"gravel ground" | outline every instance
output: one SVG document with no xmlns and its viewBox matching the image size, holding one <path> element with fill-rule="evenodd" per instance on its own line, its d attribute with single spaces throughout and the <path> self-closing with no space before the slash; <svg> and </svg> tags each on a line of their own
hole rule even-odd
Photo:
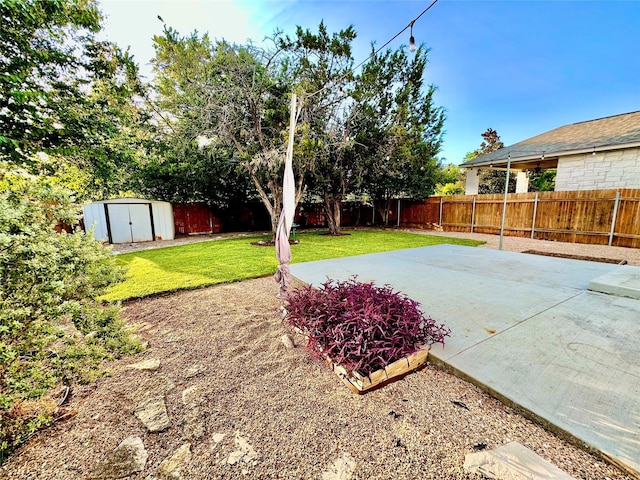
<svg viewBox="0 0 640 480">
<path fill-rule="evenodd" d="M 127 436 L 140 436 L 149 455 L 144 470 L 126 478 L 152 480 L 161 462 L 187 442 L 192 453 L 177 479 L 249 479 L 477 479 L 463 471 L 464 456 L 484 444 L 488 450 L 516 440 L 575 478 L 588 480 L 628 480 L 632 477 L 569 444 L 468 383 L 429 365 L 423 370 L 364 396 L 355 395 L 324 365 L 311 358 L 304 348 L 285 349 L 280 339 L 285 331 L 280 319 L 276 284 L 271 277 L 128 302 L 122 314 L 149 345 L 144 353 L 109 363 L 111 375 L 88 386 L 76 386 L 69 402 L 76 415 L 36 435 L 0 466 L 0 479 L 89 479 L 97 464 Z M 640 257 L 635 250 L 594 247 L 506 238 L 504 250 L 530 249 L 622 259 L 637 265 Z M 149 433 L 133 413 L 148 392 L 162 392 L 171 425 L 161 433 Z M 157 371 L 134 371 L 126 366 L 147 359 L 162 361 Z M 233 463 L 239 444 L 248 445 L 252 453 Z M 496 237 L 473 235 L 488 242 L 485 248 L 496 248 Z M 340 466 L 352 473 L 341 477 L 338 472 Z M 296 338 L 298 348 L 304 340 Z"/>
<path fill-rule="evenodd" d="M 523 252 L 530 250 L 549 253 L 625 261 L 630 265 L 640 266 L 640 249 L 599 245 L 571 243 L 541 240 L 508 236 L 504 236 L 502 249 L 506 251 Z M 498 249 L 500 237 L 496 235 L 480 234 L 475 233 L 441 232 L 428 230 L 407 230 L 416 233 L 479 240 L 487 242 L 479 248 Z"/>
</svg>

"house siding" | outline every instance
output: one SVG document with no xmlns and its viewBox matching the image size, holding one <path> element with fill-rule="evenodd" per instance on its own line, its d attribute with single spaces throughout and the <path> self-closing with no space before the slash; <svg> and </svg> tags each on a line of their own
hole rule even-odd
<svg viewBox="0 0 640 480">
<path fill-rule="evenodd" d="M 597 153 L 593 154 L 584 154 L 558 158 L 558 162 L 555 191 L 586 190 L 621 188 L 640 188 L 640 148 Z"/>
</svg>

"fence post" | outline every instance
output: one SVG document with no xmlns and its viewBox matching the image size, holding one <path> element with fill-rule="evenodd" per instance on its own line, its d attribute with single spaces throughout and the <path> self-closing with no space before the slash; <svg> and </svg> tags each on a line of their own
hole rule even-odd
<svg viewBox="0 0 640 480">
<path fill-rule="evenodd" d="M 470 230 L 472 234 L 474 230 L 474 224 L 475 210 L 476 202 L 476 198 L 474 195 L 472 205 L 471 225 L 471 229 Z"/>
<path fill-rule="evenodd" d="M 402 199 L 398 198 L 397 203 L 397 225 L 399 228 L 400 224 L 401 206 L 401 200 Z"/>
<path fill-rule="evenodd" d="M 617 215 L 619 203 L 620 196 L 620 192 L 616 190 L 616 194 L 614 202 L 614 207 L 612 216 L 612 220 L 610 232 L 609 237 L 609 241 L 608 246 L 612 246 L 614 234 Z"/>
<path fill-rule="evenodd" d="M 438 225 L 441 226 L 442 226 L 442 218 L 443 202 L 443 198 L 441 195 L 440 199 L 439 208 L 439 220 Z"/>
<path fill-rule="evenodd" d="M 509 177 L 511 162 L 511 156 L 509 151 L 506 173 L 505 182 L 505 186 L 503 204 L 501 224 L 500 233 L 499 246 L 499 250 L 502 250 L 505 221 L 507 205 L 507 201 L 509 182 Z"/>
<path fill-rule="evenodd" d="M 538 201 L 538 192 L 536 192 L 534 201 L 534 205 L 532 222 L 531 235 L 531 239 L 534 239 L 535 231 L 535 227 L 537 211 Z"/>
</svg>

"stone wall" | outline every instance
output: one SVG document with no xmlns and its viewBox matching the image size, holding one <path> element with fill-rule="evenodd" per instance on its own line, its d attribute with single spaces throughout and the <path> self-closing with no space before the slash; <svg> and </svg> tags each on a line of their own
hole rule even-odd
<svg viewBox="0 0 640 480">
<path fill-rule="evenodd" d="M 640 188 L 640 148 L 623 150 L 591 153 L 559 158 L 558 162 L 555 191 L 588 190 L 622 188 Z"/>
</svg>

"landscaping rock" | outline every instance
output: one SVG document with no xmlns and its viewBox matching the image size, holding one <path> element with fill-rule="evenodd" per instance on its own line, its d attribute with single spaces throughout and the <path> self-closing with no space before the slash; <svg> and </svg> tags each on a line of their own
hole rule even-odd
<svg viewBox="0 0 640 480">
<path fill-rule="evenodd" d="M 200 396 L 200 389 L 194 385 L 183 390 L 182 395 L 182 400 L 185 406 L 196 406 L 202 403 L 202 400 Z"/>
<path fill-rule="evenodd" d="M 281 338 L 281 340 L 286 349 L 289 350 L 295 348 L 295 345 L 291 336 L 287 334 L 284 334 Z"/>
<path fill-rule="evenodd" d="M 186 438 L 194 440 L 200 439 L 204 434 L 204 425 L 201 417 L 200 406 L 202 402 L 199 389 L 198 387 L 194 386 L 185 389 L 182 393 L 182 400 L 185 407 L 185 417 L 184 415 L 185 424 L 183 431 Z"/>
<path fill-rule="evenodd" d="M 143 470 L 146 464 L 148 454 L 140 437 L 128 437 L 122 441 L 118 447 L 102 461 L 90 475 L 90 479 L 115 479 L 122 478 Z"/>
<path fill-rule="evenodd" d="M 159 480 L 178 480 L 182 479 L 182 469 L 191 459 L 191 445 L 188 442 L 176 450 L 171 457 L 168 458 L 163 461 L 158 468 L 156 475 Z"/>
<path fill-rule="evenodd" d="M 139 404 L 152 398 L 164 398 L 165 395 L 171 393 L 176 390 L 176 385 L 170 378 L 155 374 L 157 375 L 143 375 L 142 378 L 136 378 L 135 384 L 136 388 L 127 393 L 129 397 L 135 404 Z"/>
<path fill-rule="evenodd" d="M 143 401 L 134 411 L 135 416 L 141 421 L 148 431 L 153 433 L 165 430 L 170 426 L 170 421 L 167 414 L 164 398 L 160 397 L 155 397 Z"/>
<path fill-rule="evenodd" d="M 161 363 L 160 359 L 149 359 L 134 364 L 128 365 L 127 368 L 132 369 L 139 370 L 154 371 L 158 369 Z"/>
<path fill-rule="evenodd" d="M 202 367 L 198 365 L 195 365 L 190 367 L 185 370 L 185 378 L 188 379 L 192 378 L 198 375 L 204 371 Z"/>
<path fill-rule="evenodd" d="M 341 457 L 337 458 L 327 471 L 323 472 L 322 476 L 322 480 L 350 480 L 356 468 L 356 461 L 350 454 L 344 453 Z"/>
<path fill-rule="evenodd" d="M 500 480 L 516 480 L 534 478 L 542 480 L 575 480 L 571 476 L 565 473 L 527 448 L 517 442 L 512 442 L 492 450 L 469 454 L 465 455 L 464 470 L 469 473 L 482 474 L 485 478 Z"/>
<path fill-rule="evenodd" d="M 239 432 L 236 433 L 234 440 L 235 445 L 237 449 L 230 454 L 227 461 L 228 464 L 233 465 L 237 464 L 241 462 L 247 464 L 251 463 L 256 464 L 255 460 L 258 458 L 258 454 L 254 449 L 244 438 L 240 436 Z"/>
</svg>

